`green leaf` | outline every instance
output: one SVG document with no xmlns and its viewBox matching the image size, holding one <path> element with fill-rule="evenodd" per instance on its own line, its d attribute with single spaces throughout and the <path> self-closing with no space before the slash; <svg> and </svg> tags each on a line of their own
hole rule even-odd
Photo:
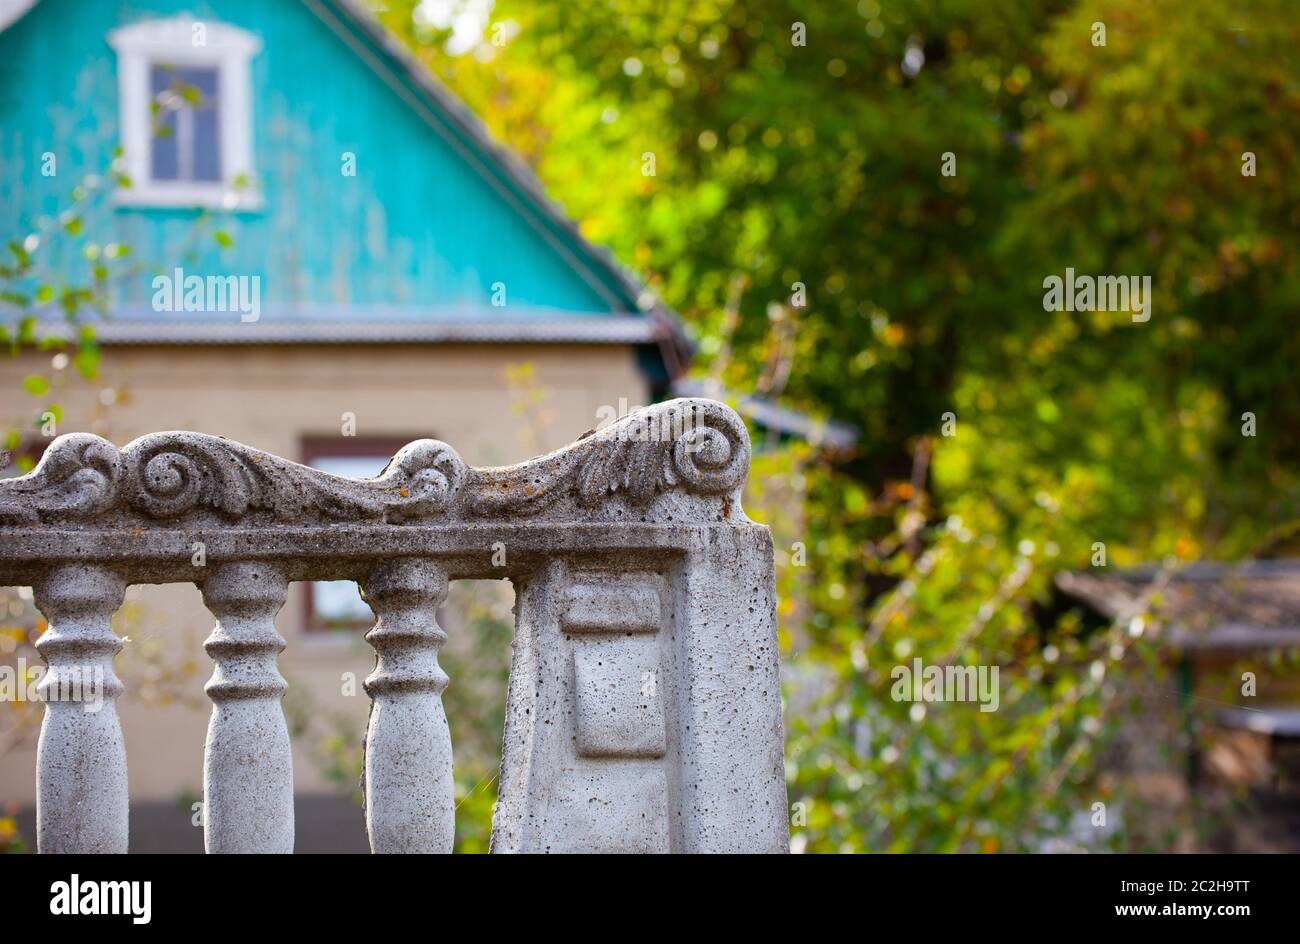
<svg viewBox="0 0 1300 944">
<path fill-rule="evenodd" d="M 97 343 L 83 343 L 78 349 L 74 357 L 74 363 L 79 372 L 87 379 L 92 379 L 96 376 L 100 359 L 100 349 Z"/>
<path fill-rule="evenodd" d="M 31 258 L 30 254 L 21 243 L 11 240 L 7 245 L 10 250 L 16 258 L 20 270 L 24 269 L 30 266 L 31 262 Z"/>
<path fill-rule="evenodd" d="M 39 397 L 47 394 L 50 388 L 49 380 L 43 375 L 33 374 L 26 377 L 23 382 L 24 390 L 30 395 Z"/>
</svg>

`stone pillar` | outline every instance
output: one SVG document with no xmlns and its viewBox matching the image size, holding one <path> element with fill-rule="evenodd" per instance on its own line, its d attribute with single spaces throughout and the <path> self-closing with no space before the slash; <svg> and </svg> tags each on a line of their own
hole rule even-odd
<svg viewBox="0 0 1300 944">
<path fill-rule="evenodd" d="M 767 528 L 698 528 L 678 577 L 677 643 L 679 684 L 674 716 L 680 744 L 680 851 L 684 853 L 788 852 L 789 820 L 783 758 L 783 735 L 772 538 Z"/>
<path fill-rule="evenodd" d="M 123 645 L 109 625 L 124 596 L 125 582 L 110 570 L 99 566 L 65 565 L 50 570 L 34 586 L 35 603 L 50 623 L 35 645 L 49 666 L 37 689 L 46 706 L 38 743 L 37 833 L 39 853 L 126 853 L 128 848 L 128 780 L 125 748 L 115 703 L 124 688 L 114 672 L 113 659 Z"/>
<path fill-rule="evenodd" d="M 202 585 L 203 599 L 218 621 L 203 648 L 215 661 L 214 673 L 204 689 L 214 703 L 204 755 L 204 804 L 205 848 L 208 853 L 292 853 L 294 840 L 293 780 L 290 740 L 281 702 L 288 685 L 277 669 L 277 656 L 286 646 L 273 621 L 286 598 L 287 580 L 279 570 L 264 563 L 234 563 L 218 566 Z"/>
<path fill-rule="evenodd" d="M 656 560 L 640 552 L 622 555 L 623 569 L 555 560 L 520 584 L 499 797 L 493 835 L 493 852 L 784 852 L 789 850 L 771 535 L 764 528 L 720 525 L 691 528 L 690 548 L 681 558 Z"/>
<path fill-rule="evenodd" d="M 401 558 L 384 563 L 364 583 L 364 594 L 378 620 L 366 637 L 377 653 L 376 669 L 364 682 L 372 703 L 366 736 L 364 775 L 367 827 L 373 853 L 451 853 L 454 839 L 454 786 L 451 738 L 440 695 L 450 681 L 438 664 L 438 652 L 447 636 L 436 620 L 436 611 L 448 595 L 447 572 L 431 561 Z"/>
<path fill-rule="evenodd" d="M 676 791 L 675 743 L 665 719 L 674 689 L 670 636 L 665 630 L 664 580 L 652 571 L 621 572 L 576 569 L 556 560 L 520 587 L 498 809 L 494 824 L 493 852 L 673 852 L 671 815 Z"/>
</svg>

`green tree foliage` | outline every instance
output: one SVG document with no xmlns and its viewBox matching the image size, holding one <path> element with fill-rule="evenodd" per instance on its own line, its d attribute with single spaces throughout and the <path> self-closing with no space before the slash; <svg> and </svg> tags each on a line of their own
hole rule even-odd
<svg viewBox="0 0 1300 944">
<path fill-rule="evenodd" d="M 476 48 L 405 1 L 387 3 L 381 17 L 530 163 L 591 239 L 608 244 L 686 318 L 700 345 L 697 370 L 861 427 L 864 445 L 852 462 L 829 465 L 808 448 L 764 453 L 756 460 L 752 504 L 770 517 L 777 539 L 787 685 L 788 763 L 797 845 L 816 850 L 1033 850 L 1096 818 L 1094 802 L 1117 804 L 1128 829 L 1093 832 L 1116 846 L 1168 845 L 1195 825 L 1177 814 L 1157 827 L 1105 761 L 1133 716 L 1154 720 L 1172 692 L 1141 606 L 1112 624 L 1061 604 L 1052 586 L 1058 572 L 1088 568 L 1101 541 L 1110 566 L 1269 552 L 1288 537 L 1296 513 L 1300 391 L 1290 380 L 1300 338 L 1294 326 L 1300 175 L 1296 174 L 1300 68 L 1291 52 L 1300 28 L 1287 0 L 1262 0 L 1243 9 L 1211 0 L 1108 2 L 937 0 L 803 5 L 767 0 L 572 3 L 498 0 Z M 890 697 L 891 669 L 918 656 L 930 663 L 1001 665 L 1001 708 L 901 703 Z M 1044 278 L 1076 273 L 1152 277 L 1151 320 L 1136 323 L 1128 312 L 1045 311 Z M 1255 414 L 1259 435 L 1242 436 L 1242 413 Z M 1160 576 L 1143 603 L 1159 600 Z"/>
<path fill-rule="evenodd" d="M 1232 523 L 1243 509 L 1277 518 L 1300 433 L 1300 392 L 1283 384 L 1300 340 L 1284 313 L 1295 288 L 1297 72 L 1287 49 L 1299 30 L 1285 0 L 1269 0 L 1242 11 L 1212 2 L 1099 3 L 863 2 L 809 7 L 773 2 L 555 4 L 499 0 L 477 51 L 453 57 L 442 49 L 449 31 L 416 27 L 409 1 L 387 4 L 384 16 L 530 162 L 591 238 L 608 244 L 689 318 L 702 344 L 701 368 L 722 368 L 734 388 L 753 389 L 775 357 L 791 358 L 786 399 L 862 426 L 865 452 L 851 472 L 873 488 L 907 473 L 917 438 L 937 433 L 942 413 L 952 409 L 981 444 L 966 477 L 994 461 L 1027 464 L 1057 482 L 1076 464 L 1113 473 L 1093 502 L 1097 526 L 1151 554 L 1153 502 L 1239 553 L 1261 535 Z M 1154 278 L 1156 316 L 1140 327 L 1122 314 L 1044 313 L 1042 279 L 1069 266 L 1081 273 L 1144 274 Z M 1248 471 L 1275 484 L 1197 498 L 1167 484 L 1190 460 L 1197 492 L 1210 474 Z M 1253 411 L 1268 433 L 1250 441 L 1238 432 L 1241 412 Z M 726 331 L 725 312 L 738 276 L 744 286 L 734 331 Z M 788 305 L 795 282 L 806 286 L 806 308 Z M 1242 176 L 1242 154 L 1258 158 L 1257 177 Z M 1093 45 L 1093 22 L 1106 23 L 1107 45 Z M 993 441 L 1010 443 L 1011 456 L 986 451 Z M 940 173 L 949 152 L 957 173 Z M 717 364 L 725 335 L 729 357 Z"/>
</svg>

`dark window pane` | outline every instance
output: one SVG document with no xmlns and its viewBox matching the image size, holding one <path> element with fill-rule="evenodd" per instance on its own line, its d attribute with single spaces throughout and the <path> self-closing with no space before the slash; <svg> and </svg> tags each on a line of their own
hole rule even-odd
<svg viewBox="0 0 1300 944">
<path fill-rule="evenodd" d="M 217 181 L 221 180 L 219 110 L 218 106 L 219 86 L 218 69 L 208 67 L 175 67 L 164 64 L 154 64 L 150 72 L 151 119 L 154 132 L 151 148 L 151 177 L 156 180 L 182 180 Z"/>
<path fill-rule="evenodd" d="M 155 180 L 177 180 L 179 175 L 177 144 L 177 123 L 175 114 L 160 115 L 156 117 L 151 145 L 151 177 Z"/>
<path fill-rule="evenodd" d="M 221 181 L 218 112 L 214 106 L 197 110 L 194 115 L 193 136 L 193 179 L 201 181 Z"/>
<path fill-rule="evenodd" d="M 175 80 L 174 69 L 156 65 L 151 68 L 150 80 L 151 122 L 152 131 L 151 142 L 151 177 L 156 180 L 174 180 L 178 178 L 177 127 L 176 112 L 170 107 L 171 99 L 168 93 Z"/>
</svg>

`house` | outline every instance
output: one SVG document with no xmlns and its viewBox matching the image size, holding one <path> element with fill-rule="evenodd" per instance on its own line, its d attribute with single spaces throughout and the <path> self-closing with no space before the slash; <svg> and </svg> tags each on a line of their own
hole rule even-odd
<svg viewBox="0 0 1300 944">
<path fill-rule="evenodd" d="M 422 437 L 444 438 L 475 465 L 504 464 L 562 444 L 596 423 L 609 404 L 654 402 L 681 373 L 690 352 L 677 320 L 606 252 L 589 244 L 517 161 L 490 140 L 474 116 L 377 26 L 354 0 L 38 0 L 0 0 L 0 212 L 6 236 L 27 243 L 41 277 L 86 272 L 88 257 L 113 259 L 106 316 L 92 315 L 104 353 L 100 377 L 88 384 L 47 351 L 0 360 L 0 422 L 30 429 L 39 403 L 21 393 L 25 376 L 48 375 L 64 412 L 56 432 L 90 431 L 122 444 L 142 434 L 171 428 L 212 432 L 340 474 L 375 475 L 400 444 Z M 200 790 L 207 662 L 199 646 L 213 623 L 192 586 L 133 588 L 133 644 L 184 645 L 198 669 L 186 684 L 193 701 L 162 710 L 121 702 L 134 800 L 172 801 Z M 355 630 L 372 619 L 352 585 L 314 584 L 292 594 L 278 621 L 288 643 L 281 669 L 325 713 L 345 713 L 362 730 L 365 694 L 340 694 L 340 679 L 366 677 L 374 658 Z M 30 802 L 34 789 L 34 745 L 10 753 L 0 767 L 0 800 Z M 531 424 L 513 408 L 536 392 L 512 390 L 507 375 L 526 363 L 544 399 L 545 422 Z M 306 795 L 328 788 L 325 776 L 303 757 L 295 757 L 296 787 Z M 37 313 L 38 334 L 69 331 L 53 303 Z M 35 436 L 23 446 L 37 453 L 49 439 Z M 69 203 L 79 183 L 89 196 Z"/>
</svg>

